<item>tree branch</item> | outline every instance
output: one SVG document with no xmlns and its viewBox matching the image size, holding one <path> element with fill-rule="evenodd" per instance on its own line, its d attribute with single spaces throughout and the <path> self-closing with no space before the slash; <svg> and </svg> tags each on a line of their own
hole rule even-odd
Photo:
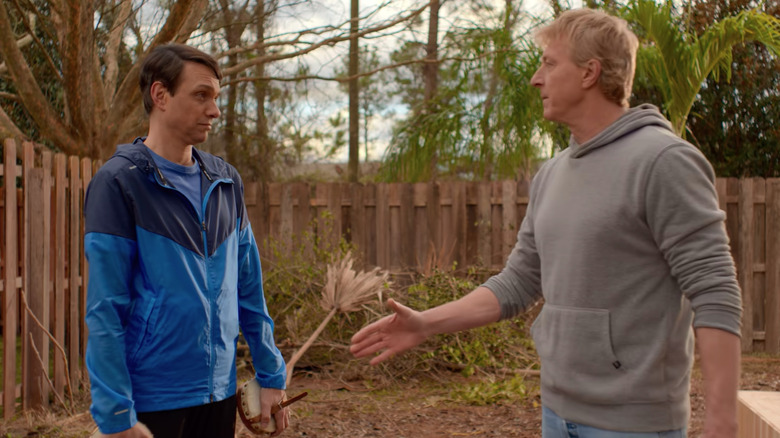
<svg viewBox="0 0 780 438">
<path fill-rule="evenodd" d="M 6 137 L 27 138 L 19 129 L 9 117 L 5 111 L 0 106 L 0 137 Z"/>
<path fill-rule="evenodd" d="M 335 43 L 346 41 L 353 37 L 348 31 L 344 31 L 340 35 L 314 43 L 303 49 L 291 53 L 261 56 L 238 64 L 232 67 L 222 70 L 225 77 L 233 76 L 250 67 L 258 64 L 292 58 L 307 54 L 323 46 L 337 44 Z M 368 34 L 378 32 L 409 20 L 421 14 L 428 7 L 428 3 L 422 7 L 396 19 L 387 23 L 377 26 L 364 29 L 357 33 L 354 37 L 361 38 Z M 297 43 L 307 32 L 300 32 L 298 37 L 290 41 L 291 46 Z M 248 47 L 245 51 L 257 49 L 258 44 Z"/>
<path fill-rule="evenodd" d="M 183 28 L 191 14 L 199 13 L 203 9 L 197 6 L 202 4 L 202 0 L 180 0 L 173 3 L 173 7 L 164 26 L 158 33 L 136 63 L 132 67 L 125 77 L 114 96 L 108 115 L 108 121 L 104 126 L 112 131 L 114 135 L 118 135 L 122 122 L 138 105 L 140 92 L 138 88 L 138 81 L 140 73 L 141 59 L 155 47 L 165 42 L 174 40 Z M 113 149 L 113 143 L 104 146 Z"/>
<path fill-rule="evenodd" d="M 19 39 L 16 43 L 18 48 L 22 48 L 28 45 L 33 42 L 32 36 L 28 33 Z M 6 73 L 8 70 L 6 65 L 5 62 L 1 62 L 0 65 L 0 74 Z"/>
<path fill-rule="evenodd" d="M 0 92 L 0 99 L 4 99 L 11 100 L 16 102 L 21 103 L 21 98 L 16 94 L 4 92 Z"/>
<path fill-rule="evenodd" d="M 382 71 L 414 64 L 419 64 L 440 63 L 446 61 L 474 61 L 495 55 L 504 52 L 508 52 L 509 50 L 490 51 L 476 57 L 452 57 L 442 58 L 438 60 L 420 59 L 416 59 L 392 64 L 380 67 L 351 76 L 331 77 L 315 75 L 303 75 L 291 77 L 243 77 L 224 82 L 220 85 L 227 86 L 245 82 L 264 81 L 295 82 L 305 80 L 317 80 L 330 81 L 344 83 L 356 78 L 360 78 L 372 75 Z"/>
<path fill-rule="evenodd" d="M 35 34 L 36 21 L 37 15 L 31 15 L 31 19 L 29 20 L 17 0 L 13 0 L 16 7 L 20 14 L 21 19 L 27 31 L 27 35 L 32 39 L 41 50 L 47 63 L 50 67 L 51 71 L 61 83 L 62 77 L 57 67 L 43 44 Z"/>
<path fill-rule="evenodd" d="M 40 130 L 42 136 L 54 141 L 57 146 L 66 153 L 77 153 L 78 145 L 75 139 L 74 132 L 62 122 L 60 114 L 55 110 L 43 94 L 36 80 L 16 43 L 7 10 L 4 2 L 0 7 L 0 48 L 12 79 L 26 109 Z"/>
<path fill-rule="evenodd" d="M 26 298 L 26 294 L 24 290 L 20 291 L 23 304 L 26 312 L 36 324 L 50 340 L 60 353 L 64 362 L 65 375 L 71 406 L 75 405 L 74 404 L 72 386 L 68 371 L 69 367 L 66 354 L 64 349 L 51 333 L 45 327 L 40 321 L 29 306 Z M 73 414 L 57 392 L 47 373 L 44 374 L 50 385 L 52 390 L 68 412 L 72 417 Z M 30 335 L 31 344 L 37 355 L 39 360 L 43 362 L 36 347 L 31 332 Z M 42 369 L 47 370 L 47 366 L 41 363 Z"/>
<path fill-rule="evenodd" d="M 112 26 L 106 46 L 104 58 L 104 64 L 106 67 L 103 80 L 104 86 L 103 94 L 106 101 L 110 101 L 116 89 L 119 69 L 118 66 L 118 51 L 121 44 L 121 38 L 132 11 L 132 4 L 131 0 L 121 0 L 118 10 L 116 18 Z"/>
</svg>

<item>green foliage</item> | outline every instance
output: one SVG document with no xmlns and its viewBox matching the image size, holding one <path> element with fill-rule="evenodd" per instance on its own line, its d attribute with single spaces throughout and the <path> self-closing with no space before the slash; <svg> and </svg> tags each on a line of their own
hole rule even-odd
<svg viewBox="0 0 780 438">
<path fill-rule="evenodd" d="M 486 379 L 473 383 L 456 387 L 450 392 L 450 397 L 463 401 L 471 405 L 480 406 L 484 406 L 500 404 L 513 404 L 524 401 L 530 392 L 527 387 L 525 378 L 520 375 L 514 375 L 508 378 L 500 378 L 492 376 Z"/>
<path fill-rule="evenodd" d="M 527 33 L 534 23 L 521 19 L 517 10 L 510 9 L 474 22 L 469 26 L 448 32 L 442 44 L 439 85 L 436 96 L 428 101 L 423 100 L 421 83 L 415 81 L 415 76 L 398 72 L 396 78 L 403 86 L 402 101 L 411 107 L 410 116 L 395 127 L 393 140 L 384 160 L 381 175 L 382 180 L 416 182 L 439 178 L 478 179 L 492 179 L 528 177 L 534 172 L 541 153 L 539 146 L 546 135 L 559 133 L 555 125 L 542 122 L 542 109 L 537 90 L 529 82 L 538 65 L 539 50 L 531 45 L 529 35 L 518 33 L 521 28 Z M 397 63 L 422 53 L 423 45 L 407 43 L 396 55 Z M 409 70 L 419 74 L 421 67 L 414 64 Z M 554 135 L 553 142 L 557 145 L 560 136 Z"/>
<path fill-rule="evenodd" d="M 328 263 L 353 248 L 344 241 L 329 243 L 322 240 L 328 234 L 321 232 L 304 233 L 295 248 L 284 248 L 271 239 L 264 246 L 264 286 L 270 314 L 276 322 L 275 337 L 282 346 L 288 344 L 301 345 L 328 313 L 319 304 Z M 526 332 L 526 320 L 516 319 L 458 333 L 436 336 L 403 356 L 380 366 L 378 372 L 397 378 L 434 370 L 456 370 L 468 376 L 479 370 L 486 372 L 508 369 L 524 369 L 536 366 L 537 362 L 532 342 Z M 375 306 L 365 306 L 364 310 L 348 313 L 338 313 L 304 357 L 302 367 L 310 367 L 336 369 L 341 373 L 350 373 L 357 363 L 366 367 L 364 361 L 353 361 L 347 350 L 351 336 L 368 323 L 386 314 L 382 301 L 389 297 L 382 297 Z M 450 271 L 437 270 L 427 275 L 414 275 L 406 286 L 392 291 L 393 298 L 417 310 L 424 310 L 459 298 L 478 286 L 485 274 L 472 270 L 465 275 L 456 275 L 454 269 Z M 367 379 L 364 368 L 358 378 Z M 404 281 L 398 278 L 394 282 Z"/>
<path fill-rule="evenodd" d="M 315 329 L 327 312 L 319 305 L 328 265 L 354 248 L 342 238 L 336 242 L 329 240 L 332 228 L 332 218 L 325 214 L 318 220 L 312 221 L 309 230 L 299 235 L 298 244 L 288 247 L 271 238 L 266 241 L 262 252 L 269 255 L 264 260 L 263 284 L 270 315 L 276 320 L 276 339 L 281 340 L 287 338 L 296 344 L 302 343 Z M 351 333 L 342 333 L 345 324 L 352 319 L 349 314 L 339 314 L 335 317 L 340 323 L 328 325 L 324 338 L 348 341 Z"/>
<path fill-rule="evenodd" d="M 438 335 L 425 345 L 428 349 L 420 353 L 423 360 L 428 361 L 430 366 L 459 369 L 464 375 L 472 375 L 478 369 L 492 369 L 521 367 L 525 368 L 534 364 L 536 360 L 533 354 L 533 344 L 525 331 L 525 320 L 516 319 L 501 322 L 463 332 Z M 411 308 L 422 310 L 437 306 L 464 296 L 480 285 L 476 278 L 458 278 L 454 273 L 436 270 L 431 274 L 420 278 L 418 282 L 406 290 L 406 301 Z"/>
<path fill-rule="evenodd" d="M 51 14 L 50 5 L 46 2 L 19 2 L 17 8 L 9 8 L 8 12 L 15 34 L 22 35 L 28 32 L 25 22 L 34 27 L 35 33 L 41 44 L 33 43 L 23 45 L 21 49 L 28 62 L 30 70 L 38 79 L 37 84 L 43 94 L 52 106 L 64 116 L 64 94 L 59 71 L 55 71 L 52 67 L 59 67 L 61 63 L 55 46 L 56 42 L 49 38 L 53 30 L 49 26 L 49 21 L 35 19 L 34 14 L 39 13 L 46 15 Z M 29 138 L 40 138 L 39 129 L 35 124 L 20 100 L 16 100 L 0 98 L 0 108 L 6 112 L 13 123 Z M 18 95 L 18 90 L 14 82 L 8 76 L 8 72 L 3 72 L 0 76 L 0 93 L 7 93 L 11 95 Z M 53 148 L 53 144 L 45 139 L 36 141 Z"/>
<path fill-rule="evenodd" d="M 756 41 L 764 44 L 775 53 L 780 53 L 780 19 L 754 10 L 747 10 L 712 23 L 705 31 L 698 35 L 690 30 L 683 21 L 680 14 L 675 11 L 672 2 L 659 5 L 651 0 L 634 0 L 625 8 L 624 13 L 627 20 L 639 26 L 639 34 L 648 40 L 639 50 L 637 62 L 637 75 L 649 77 L 660 91 L 664 100 L 663 108 L 678 135 L 684 135 L 687 117 L 704 81 L 711 76 L 717 81 L 722 74 L 731 79 L 732 48 L 742 43 Z"/>
<path fill-rule="evenodd" d="M 699 99 L 694 103 L 688 122 L 691 138 L 708 158 L 713 165 L 719 177 L 780 177 L 780 87 L 780 58 L 760 43 L 737 45 L 733 51 L 731 81 L 708 78 L 699 94 Z M 695 31 L 700 32 L 707 28 L 712 21 L 719 20 L 725 15 L 733 15 L 752 7 L 747 1 L 694 1 L 686 12 Z M 771 2 L 762 5 L 764 12 L 775 17 L 780 16 L 780 2 Z"/>
</svg>

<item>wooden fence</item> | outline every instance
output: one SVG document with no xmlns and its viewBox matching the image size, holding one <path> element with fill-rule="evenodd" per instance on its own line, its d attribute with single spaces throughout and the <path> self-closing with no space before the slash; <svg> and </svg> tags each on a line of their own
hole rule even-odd
<svg viewBox="0 0 780 438">
<path fill-rule="evenodd" d="M 51 386 L 60 397 L 69 381 L 76 387 L 81 381 L 83 358 L 86 341 L 86 331 L 83 318 L 87 275 L 83 251 L 82 210 L 84 190 L 91 179 L 93 164 L 90 160 L 48 152 L 36 153 L 32 143 L 17 144 L 14 140 L 6 140 L 3 145 L 2 182 L 0 193 L 0 249 L 2 256 L 0 278 L 3 342 L 2 370 L 3 380 L 2 405 L 5 419 L 11 418 L 16 409 L 16 399 L 21 398 L 22 409 L 48 406 Z"/>
<path fill-rule="evenodd" d="M 524 181 L 499 181 L 495 182 L 445 182 L 412 184 L 392 183 L 370 185 L 339 183 L 246 184 L 245 197 L 251 221 L 258 241 L 271 238 L 288 248 L 307 243 L 300 240 L 304 232 L 331 243 L 340 236 L 355 244 L 366 263 L 395 271 L 409 269 L 426 271 L 433 267 L 443 268 L 479 265 L 499 270 L 515 243 L 518 228 L 527 208 L 529 184 Z M 744 352 L 759 351 L 780 353 L 780 231 L 780 179 L 746 178 L 717 178 L 716 185 L 721 209 L 727 213 L 726 225 L 743 295 L 742 348 Z M 325 211 L 328 219 L 322 219 Z"/>
<path fill-rule="evenodd" d="M 11 417 L 20 405 L 23 409 L 47 406 L 52 396 L 63 397 L 69 381 L 76 391 L 84 376 L 83 357 L 87 339 L 84 318 L 86 263 L 83 256 L 82 196 L 97 166 L 91 160 L 36 151 L 32 144 L 5 140 L 0 168 L 0 307 L 2 330 L 2 404 L 5 420 Z M 336 243 L 341 236 L 354 244 L 367 263 L 396 271 L 479 265 L 499 270 L 512 247 L 529 199 L 527 182 L 503 181 L 499 182 L 447 182 L 412 184 L 246 184 L 245 195 L 249 216 L 259 243 L 273 237 L 284 248 L 313 244 L 315 235 L 322 244 Z M 780 233 L 780 179 L 717 179 L 721 208 L 728 213 L 727 225 L 744 295 L 743 350 L 780 352 Z"/>
</svg>

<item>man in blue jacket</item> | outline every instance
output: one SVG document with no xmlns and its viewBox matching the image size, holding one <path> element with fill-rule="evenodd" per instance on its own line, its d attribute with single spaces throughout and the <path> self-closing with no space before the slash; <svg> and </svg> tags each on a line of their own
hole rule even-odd
<svg viewBox="0 0 780 438">
<path fill-rule="evenodd" d="M 89 329 L 86 362 L 91 381 L 92 400 L 91 413 L 101 432 L 110 437 L 149 437 L 138 422 L 145 424 L 156 438 L 179 437 L 234 437 L 236 410 L 236 344 L 240 327 L 250 347 L 258 382 L 261 387 L 262 425 L 270 422 L 272 407 L 285 399 L 285 363 L 273 340 L 273 326 L 263 294 L 260 259 L 243 200 L 243 185 L 237 170 L 223 160 L 192 147 L 205 141 L 219 110 L 216 103 L 222 75 L 214 58 L 186 45 L 170 44 L 154 48 L 143 63 L 140 82 L 144 106 L 149 118 L 148 136 L 118 147 L 114 156 L 97 172 L 88 189 L 85 201 L 85 252 L 90 265 L 86 321 Z M 289 425 L 287 408 L 274 413 L 276 436 Z"/>
</svg>

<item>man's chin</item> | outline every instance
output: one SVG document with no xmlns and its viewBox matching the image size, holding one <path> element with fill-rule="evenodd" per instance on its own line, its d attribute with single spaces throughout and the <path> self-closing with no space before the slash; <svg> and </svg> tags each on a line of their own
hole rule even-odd
<svg viewBox="0 0 780 438">
<path fill-rule="evenodd" d="M 208 134 L 207 132 L 200 135 L 193 136 L 192 140 L 192 144 L 195 145 L 203 143 L 208 139 Z"/>
</svg>

